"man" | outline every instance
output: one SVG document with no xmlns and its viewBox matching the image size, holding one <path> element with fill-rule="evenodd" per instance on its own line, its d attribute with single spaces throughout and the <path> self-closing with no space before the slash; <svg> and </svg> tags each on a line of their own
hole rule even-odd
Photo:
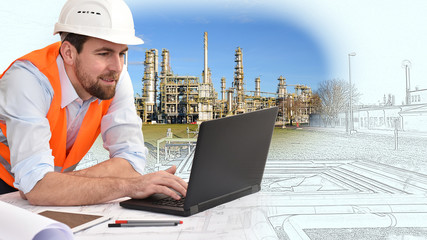
<svg viewBox="0 0 427 240">
<path fill-rule="evenodd" d="M 79 205 L 100 203 L 123 197 L 143 198 L 155 193 L 164 193 L 176 199 L 186 195 L 187 183 L 175 175 L 176 166 L 164 171 L 142 175 L 146 158 L 146 151 L 141 130 L 141 121 L 137 115 L 133 103 L 133 90 L 127 70 L 123 70 L 124 56 L 128 49 L 127 44 L 143 44 L 142 40 L 135 36 L 134 23 L 128 6 L 121 0 L 68 0 L 64 6 L 54 30 L 54 34 L 59 33 L 62 41 L 28 54 L 14 62 L 0 77 L 0 193 L 11 192 L 15 187 L 33 205 Z M 105 147 L 110 153 L 110 159 L 90 168 L 78 171 L 73 170 L 92 145 L 101 132 Z"/>
</svg>

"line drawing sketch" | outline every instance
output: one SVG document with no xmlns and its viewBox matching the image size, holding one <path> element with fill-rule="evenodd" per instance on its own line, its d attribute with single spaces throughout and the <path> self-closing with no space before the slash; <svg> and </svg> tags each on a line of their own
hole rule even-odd
<svg viewBox="0 0 427 240">
<path fill-rule="evenodd" d="M 247 200 L 243 199 L 216 207 L 214 211 L 195 215 L 194 219 L 203 223 L 199 229 L 191 229 L 196 233 L 214 238 L 239 239 L 380 239 L 427 239 L 427 176 L 424 172 L 427 141 L 427 134 L 421 133 L 401 132 L 399 149 L 394 149 L 394 135 L 392 131 L 360 131 L 349 136 L 342 128 L 304 128 L 281 129 L 275 128 L 262 184 L 261 192 L 256 195 L 257 204 L 250 207 L 244 204 Z M 194 142 L 167 141 L 163 139 L 158 158 L 155 146 L 151 146 L 147 164 L 147 172 L 166 168 L 172 165 L 177 165 L 177 175 L 185 179 L 189 179 Z M 217 231 L 214 226 L 221 226 L 222 222 L 227 222 L 227 230 L 231 226 L 246 229 L 243 237 L 241 231 L 222 233 Z M 183 230 L 177 239 L 193 236 Z M 92 153 L 91 158 L 97 159 L 96 154 Z"/>
</svg>

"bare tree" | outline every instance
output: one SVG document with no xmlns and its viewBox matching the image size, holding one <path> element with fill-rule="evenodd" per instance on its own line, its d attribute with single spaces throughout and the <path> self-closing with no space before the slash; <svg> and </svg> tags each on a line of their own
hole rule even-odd
<svg viewBox="0 0 427 240">
<path fill-rule="evenodd" d="M 317 92 L 314 92 L 310 100 L 310 105 L 311 107 L 310 114 L 315 113 L 320 113 L 322 108 L 322 102 Z"/>
<path fill-rule="evenodd" d="M 334 125 L 337 120 L 339 113 L 347 112 L 349 109 L 349 100 L 350 96 L 349 91 L 349 82 L 339 79 L 333 79 L 331 80 L 327 80 L 320 83 L 318 88 L 317 93 L 321 101 L 321 108 L 320 112 L 325 125 Z M 352 102 L 355 103 L 358 101 L 360 94 L 357 90 L 353 84 L 352 89 Z"/>
</svg>

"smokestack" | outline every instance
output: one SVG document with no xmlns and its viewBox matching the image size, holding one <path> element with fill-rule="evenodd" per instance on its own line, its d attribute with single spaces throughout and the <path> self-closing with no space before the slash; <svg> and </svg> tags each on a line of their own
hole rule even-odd
<svg viewBox="0 0 427 240">
<path fill-rule="evenodd" d="M 203 83 L 209 83 L 208 76 L 208 36 L 207 32 L 204 32 L 204 70 Z"/>
</svg>

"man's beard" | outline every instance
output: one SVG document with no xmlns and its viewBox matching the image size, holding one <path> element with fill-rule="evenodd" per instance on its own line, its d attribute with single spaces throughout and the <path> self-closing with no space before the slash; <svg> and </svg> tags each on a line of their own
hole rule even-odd
<svg viewBox="0 0 427 240">
<path fill-rule="evenodd" d="M 76 60 L 76 75 L 81 84 L 85 90 L 87 92 L 91 95 L 101 100 L 108 100 L 114 97 L 115 93 L 116 85 L 119 78 L 119 74 L 114 71 L 107 72 L 109 73 L 99 75 L 96 79 L 92 79 L 87 73 L 81 70 L 81 66 L 80 61 Z M 107 85 L 103 86 L 101 79 L 107 79 L 114 80 L 115 84 L 111 85 Z"/>
</svg>

